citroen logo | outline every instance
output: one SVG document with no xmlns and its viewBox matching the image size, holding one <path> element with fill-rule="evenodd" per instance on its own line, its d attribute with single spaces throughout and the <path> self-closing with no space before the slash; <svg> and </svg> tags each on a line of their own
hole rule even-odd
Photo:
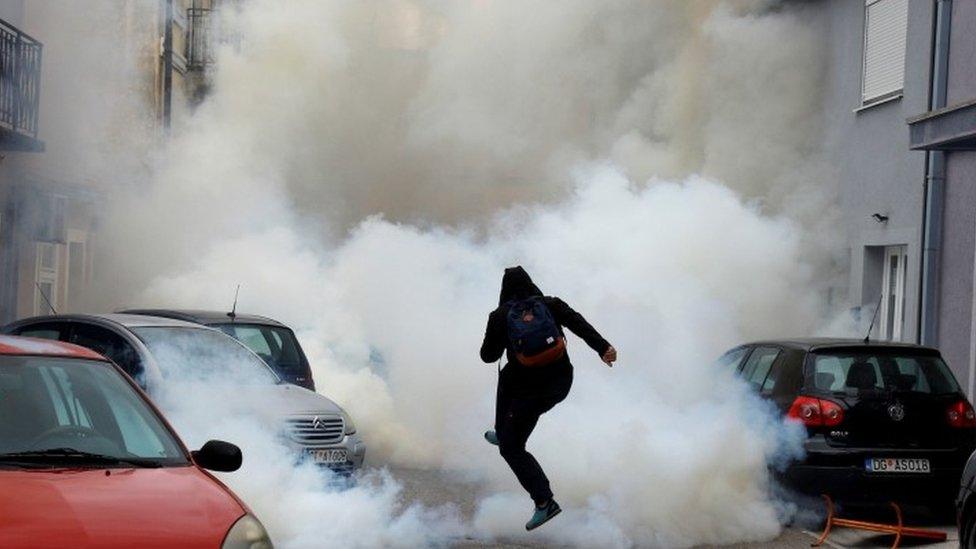
<svg viewBox="0 0 976 549">
<path fill-rule="evenodd" d="M 903 420 L 905 416 L 905 410 L 903 405 L 899 402 L 894 402 L 896 403 L 891 404 L 887 409 L 888 414 L 893 421 L 899 422 Z"/>
<path fill-rule="evenodd" d="M 326 424 L 319 416 L 315 416 L 312 421 L 312 424 L 313 428 L 321 430 L 325 429 L 326 425 Z"/>
</svg>

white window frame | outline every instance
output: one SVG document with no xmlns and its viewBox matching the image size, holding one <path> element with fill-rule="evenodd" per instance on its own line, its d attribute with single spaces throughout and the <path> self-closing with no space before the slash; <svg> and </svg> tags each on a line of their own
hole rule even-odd
<svg viewBox="0 0 976 549">
<path fill-rule="evenodd" d="M 59 310 L 59 287 L 58 283 L 60 270 L 60 245 L 54 242 L 36 241 L 35 246 L 35 261 L 34 314 L 39 315 L 51 314 L 51 310 L 41 293 L 39 286 L 43 284 L 51 284 L 51 294 L 46 296 L 54 310 Z M 53 264 L 49 266 L 43 265 L 44 252 L 46 247 L 50 247 Z"/>
<path fill-rule="evenodd" d="M 861 106 L 866 106 L 883 103 L 901 97 L 904 89 L 905 69 L 905 64 L 907 48 L 908 0 L 865 0 L 863 19 L 862 63 L 860 97 Z M 885 37 L 891 40 L 901 40 L 900 46 L 895 52 L 891 67 L 896 67 L 900 72 L 900 79 L 897 86 L 883 88 L 877 91 L 868 89 L 869 40 L 872 10 L 876 12 L 885 4 L 894 9 L 904 9 L 904 27 L 899 20 L 899 26 L 894 32 L 899 32 L 901 36 L 893 34 Z"/>
<path fill-rule="evenodd" d="M 885 252 L 882 277 L 882 292 L 879 329 L 880 333 L 880 339 L 891 341 L 901 341 L 904 335 L 905 317 L 905 294 L 907 278 L 907 246 L 903 245 L 885 247 Z M 892 280 L 892 260 L 897 260 L 894 276 Z M 894 321 L 889 323 L 889 315 Z"/>
<path fill-rule="evenodd" d="M 80 276 L 80 280 L 75 280 L 79 288 L 84 288 L 88 285 L 90 278 L 90 256 L 88 248 L 88 233 L 84 231 L 73 229 L 67 230 L 67 242 L 65 246 L 65 266 L 64 273 L 65 304 L 70 307 L 73 296 L 71 295 L 72 281 L 71 263 L 72 261 L 71 252 L 72 244 L 80 244 L 81 250 L 81 268 L 80 272 L 75 274 Z"/>
</svg>

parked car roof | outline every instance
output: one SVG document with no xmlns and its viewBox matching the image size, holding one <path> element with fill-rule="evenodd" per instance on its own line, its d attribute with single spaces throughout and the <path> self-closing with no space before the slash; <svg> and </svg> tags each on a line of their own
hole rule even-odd
<svg viewBox="0 0 976 549">
<path fill-rule="evenodd" d="M 87 348 L 63 342 L 44 339 L 0 335 L 0 355 L 50 356 L 55 357 L 65 357 L 91 359 L 105 361 L 103 356 Z"/>
<path fill-rule="evenodd" d="M 104 314 L 70 314 L 48 315 L 39 316 L 22 319 L 10 324 L 10 326 L 28 323 L 34 323 L 48 321 L 75 321 L 101 323 L 112 323 L 129 328 L 155 326 L 201 328 L 198 323 L 187 322 L 175 319 L 129 314 L 108 313 Z"/>
<path fill-rule="evenodd" d="M 866 344 L 863 339 L 847 338 L 836 338 L 823 337 L 819 338 L 792 338 L 773 340 L 766 340 L 751 342 L 747 345 L 775 345 L 802 350 L 807 352 L 832 348 L 889 348 L 921 350 L 926 352 L 939 353 L 936 349 L 916 344 L 910 343 L 870 340 Z"/>
<path fill-rule="evenodd" d="M 282 323 L 270 318 L 254 314 L 236 313 L 232 316 L 229 312 L 225 311 L 181 309 L 128 309 L 118 312 L 121 313 L 135 315 L 145 315 L 175 319 L 207 325 L 214 324 L 240 323 L 245 324 L 259 324 L 288 327 Z"/>
</svg>

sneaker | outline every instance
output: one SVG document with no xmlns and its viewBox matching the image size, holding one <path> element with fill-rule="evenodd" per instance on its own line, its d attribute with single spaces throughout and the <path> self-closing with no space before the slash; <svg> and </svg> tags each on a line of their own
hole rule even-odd
<svg viewBox="0 0 976 549">
<path fill-rule="evenodd" d="M 546 504 L 541 507 L 536 507 L 533 515 L 529 521 L 525 525 L 527 531 L 530 531 L 542 525 L 560 513 L 561 509 L 554 499 L 550 499 Z"/>
<path fill-rule="evenodd" d="M 499 442 L 495 430 L 489 430 L 484 433 L 484 438 L 491 444 L 495 446 L 499 446 Z"/>
</svg>

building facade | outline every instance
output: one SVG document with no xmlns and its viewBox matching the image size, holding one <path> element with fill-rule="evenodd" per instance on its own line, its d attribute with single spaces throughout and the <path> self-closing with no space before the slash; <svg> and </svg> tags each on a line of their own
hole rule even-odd
<svg viewBox="0 0 976 549">
<path fill-rule="evenodd" d="M 931 201 L 927 214 L 934 233 L 931 244 L 935 266 L 932 291 L 936 301 L 933 313 L 934 328 L 929 340 L 941 348 L 971 396 L 976 392 L 976 284 L 976 143 L 976 3 L 965 0 L 939 0 L 935 3 L 937 12 L 932 23 L 932 40 L 935 49 L 931 61 L 932 102 L 908 118 L 910 149 L 927 158 Z"/>
<path fill-rule="evenodd" d="M 827 156 L 839 179 L 840 201 L 849 254 L 848 298 L 852 307 L 870 316 L 880 306 L 874 337 L 912 342 L 918 338 L 919 290 L 922 238 L 920 231 L 924 197 L 923 186 L 925 172 L 924 157 L 908 150 L 905 123 L 907 117 L 924 109 L 927 103 L 931 5 L 928 1 L 886 0 L 867 4 L 862 0 L 830 0 L 822 3 L 829 33 L 828 41 L 827 80 L 824 91 Z M 902 15 L 893 17 L 900 36 L 889 48 L 896 51 L 892 62 L 904 68 L 901 74 L 887 75 L 887 80 L 875 81 L 865 77 L 868 67 L 865 57 L 869 36 L 869 17 L 877 7 L 893 8 Z"/>
<path fill-rule="evenodd" d="M 820 14 L 828 20 L 828 74 L 824 100 L 827 156 L 837 171 L 850 262 L 848 294 L 851 307 L 867 316 L 879 310 L 872 338 L 922 343 L 939 347 L 965 389 L 972 396 L 976 382 L 976 297 L 974 271 L 976 259 L 976 158 L 971 151 L 976 148 L 976 3 L 963 0 L 823 0 Z"/>
<path fill-rule="evenodd" d="M 105 176 L 111 147 L 132 138 L 131 126 L 137 123 L 148 141 L 165 139 L 170 125 L 188 114 L 205 86 L 204 71 L 209 61 L 210 0 L 122 0 L 112 3 L 58 3 L 0 0 L 0 324 L 39 313 L 80 311 L 90 307 L 89 289 L 97 271 L 98 225 L 109 186 Z"/>
</svg>

